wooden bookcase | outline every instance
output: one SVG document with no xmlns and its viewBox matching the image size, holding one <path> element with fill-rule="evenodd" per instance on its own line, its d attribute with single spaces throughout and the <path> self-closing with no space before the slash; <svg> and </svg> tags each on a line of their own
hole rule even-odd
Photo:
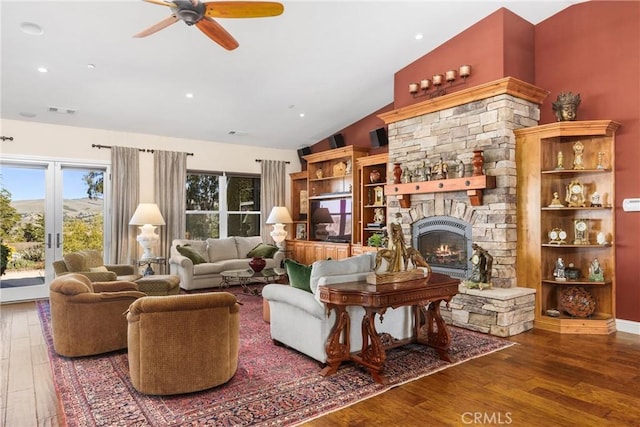
<svg viewBox="0 0 640 427">
<path fill-rule="evenodd" d="M 615 251 L 615 132 L 620 124 L 610 120 L 566 121 L 515 130 L 518 184 L 517 189 L 518 236 L 517 257 L 517 279 L 520 286 L 534 287 L 537 291 L 536 298 L 535 327 L 562 333 L 608 334 L 615 331 L 616 262 Z M 587 291 L 591 298 L 579 297 L 578 301 L 595 302 L 595 311 L 587 317 L 571 315 L 562 304 L 573 288 Z M 579 271 L 579 278 L 569 276 L 564 280 L 559 280 L 554 274 L 558 258 Z M 590 275 L 589 267 L 596 258 L 604 271 L 604 280 L 594 280 Z M 576 231 L 576 220 L 585 220 L 588 225 L 586 232 Z M 565 232 L 564 240 L 550 234 L 552 230 Z M 573 201 L 570 192 L 575 183 L 579 183 Z M 575 151 L 581 144 L 584 148 L 581 156 Z M 581 157 L 580 167 L 575 168 L 574 162 Z M 595 192 L 600 198 L 592 198 Z M 559 196 L 554 201 L 554 192 Z"/>
<path fill-rule="evenodd" d="M 387 181 L 388 161 L 388 154 L 382 153 L 357 159 L 357 168 L 360 185 L 360 197 L 357 202 L 360 212 L 358 224 L 358 232 L 354 242 L 364 247 L 368 246 L 367 241 L 370 236 L 375 233 L 382 233 L 383 229 L 369 225 L 375 223 L 375 216 L 377 209 L 382 213 L 384 220 L 384 226 L 388 222 L 387 213 L 386 197 L 384 195 L 384 187 Z M 379 178 L 372 183 L 371 177 L 372 173 Z"/>
</svg>

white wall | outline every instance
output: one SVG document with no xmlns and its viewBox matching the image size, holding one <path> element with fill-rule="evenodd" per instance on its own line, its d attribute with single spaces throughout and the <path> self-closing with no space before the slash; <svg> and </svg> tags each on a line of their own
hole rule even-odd
<svg viewBox="0 0 640 427">
<path fill-rule="evenodd" d="M 300 171 L 300 165 L 296 150 L 285 150 L 167 137 L 152 135 L 45 124 L 26 121 L 4 120 L 0 121 L 0 135 L 14 137 L 13 141 L 0 142 L 0 156 L 22 156 L 83 161 L 87 160 L 109 162 L 110 158 L 110 150 L 90 147 L 94 144 L 189 152 L 195 154 L 188 157 L 187 164 L 188 169 L 208 171 L 222 171 L 260 174 L 260 164 L 254 159 L 283 160 L 291 162 L 287 167 L 287 174 Z M 140 202 L 153 202 L 153 155 L 149 153 L 140 153 Z M 287 205 L 290 209 L 290 183 L 287 179 Z"/>
</svg>

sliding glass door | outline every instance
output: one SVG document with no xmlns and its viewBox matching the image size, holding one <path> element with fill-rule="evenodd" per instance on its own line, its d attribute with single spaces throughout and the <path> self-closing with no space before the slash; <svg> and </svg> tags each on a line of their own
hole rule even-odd
<svg viewBox="0 0 640 427">
<path fill-rule="evenodd" d="M 82 164 L 71 162 L 40 160 L 11 159 L 1 158 L 0 163 L 0 207 L 3 271 L 0 277 L 0 302 L 36 299 L 48 296 L 48 284 L 54 277 L 52 262 L 61 258 L 65 252 L 86 249 L 104 250 L 105 220 L 106 207 L 104 202 L 106 165 Z"/>
</svg>

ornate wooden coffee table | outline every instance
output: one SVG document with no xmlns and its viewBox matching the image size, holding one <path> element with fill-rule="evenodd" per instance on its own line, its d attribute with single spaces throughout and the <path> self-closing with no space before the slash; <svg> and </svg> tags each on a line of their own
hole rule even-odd
<svg viewBox="0 0 640 427">
<path fill-rule="evenodd" d="M 350 360 L 365 366 L 379 384 L 388 382 L 383 373 L 386 357 L 385 348 L 391 348 L 413 342 L 431 346 L 435 349 L 442 360 L 451 361 L 447 353 L 452 338 L 440 313 L 440 303 L 444 301 L 449 302 L 458 292 L 459 280 L 442 274 L 432 273 L 429 279 L 420 279 L 381 285 L 372 285 L 363 281 L 319 286 L 320 300 L 325 303 L 329 309 L 336 311 L 336 321 L 326 343 L 327 365 L 320 374 L 326 377 L 336 372 L 342 361 Z M 383 343 L 375 328 L 375 314 L 382 315 L 389 308 L 396 308 L 402 306 L 412 306 L 415 318 L 414 334 L 411 338 Z M 346 308 L 352 305 L 362 306 L 365 310 L 365 315 L 362 321 L 362 349 L 358 352 L 351 352 L 349 342 L 350 318 Z"/>
<path fill-rule="evenodd" d="M 252 289 L 247 286 L 250 283 L 273 283 L 286 274 L 285 270 L 281 268 L 266 268 L 258 272 L 256 272 L 249 268 L 250 269 L 239 269 L 222 271 L 220 274 L 222 278 L 221 287 L 228 287 L 232 284 L 239 284 L 245 293 L 249 293 L 256 296 L 261 296 L 260 290 L 256 289 Z"/>
</svg>

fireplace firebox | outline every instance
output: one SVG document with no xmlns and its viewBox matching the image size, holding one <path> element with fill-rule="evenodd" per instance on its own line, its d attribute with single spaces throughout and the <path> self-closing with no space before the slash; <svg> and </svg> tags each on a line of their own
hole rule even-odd
<svg viewBox="0 0 640 427">
<path fill-rule="evenodd" d="M 470 224 L 457 218 L 446 216 L 425 217 L 412 225 L 412 246 L 419 250 L 434 272 L 442 273 L 462 280 L 467 279 L 471 266 L 470 259 L 472 251 L 472 228 Z"/>
</svg>

